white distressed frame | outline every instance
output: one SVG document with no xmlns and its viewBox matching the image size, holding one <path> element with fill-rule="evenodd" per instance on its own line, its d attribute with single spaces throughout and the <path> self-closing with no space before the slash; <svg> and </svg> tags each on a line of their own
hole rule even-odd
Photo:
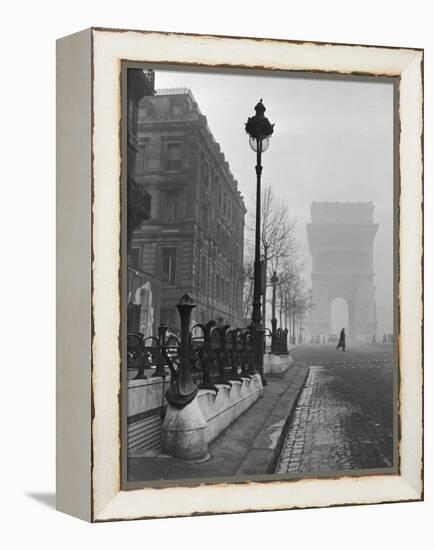
<svg viewBox="0 0 434 550">
<path fill-rule="evenodd" d="M 389 502 L 421 499 L 423 494 L 422 351 L 422 324 L 423 320 L 422 279 L 423 231 L 422 226 L 423 180 L 423 54 L 421 50 L 360 46 L 306 43 L 240 38 L 91 29 L 93 120 L 92 146 L 93 158 L 92 251 L 93 255 L 92 270 L 93 285 L 92 302 L 93 337 L 92 342 L 92 399 L 93 403 L 90 514 L 90 521 L 190 515 L 200 513 L 217 513 Z M 260 68 L 269 69 L 396 76 L 400 77 L 399 94 L 400 231 L 399 238 L 400 269 L 399 278 L 400 324 L 400 393 L 399 397 L 401 432 L 399 443 L 400 475 L 381 475 L 284 481 L 216 484 L 191 487 L 174 487 L 121 490 L 120 445 L 120 372 L 121 358 L 118 343 L 120 320 L 119 274 L 120 212 L 120 181 L 121 60 Z"/>
</svg>

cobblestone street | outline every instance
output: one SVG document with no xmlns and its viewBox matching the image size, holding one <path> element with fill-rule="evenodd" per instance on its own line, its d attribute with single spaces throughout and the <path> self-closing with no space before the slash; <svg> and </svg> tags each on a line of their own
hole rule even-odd
<svg viewBox="0 0 434 550">
<path fill-rule="evenodd" d="M 352 470 L 393 467 L 393 373 L 392 346 L 380 344 L 351 344 L 345 352 L 337 351 L 332 344 L 302 346 L 291 354 L 297 364 L 309 366 L 310 372 L 293 417 L 292 423 L 278 462 L 276 473 L 329 473 L 342 470 Z"/>
</svg>

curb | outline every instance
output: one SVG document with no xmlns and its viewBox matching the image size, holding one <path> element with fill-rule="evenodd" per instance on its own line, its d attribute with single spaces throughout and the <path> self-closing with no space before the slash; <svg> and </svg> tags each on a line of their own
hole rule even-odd
<svg viewBox="0 0 434 550">
<path fill-rule="evenodd" d="M 309 368 L 299 366 L 299 372 L 284 393 L 280 397 L 255 440 L 248 454 L 238 468 L 235 475 L 259 475 L 258 464 L 261 464 L 261 468 L 262 472 L 267 474 L 274 473 L 281 450 L 288 433 L 297 403 L 306 381 L 309 372 Z"/>
<path fill-rule="evenodd" d="M 303 380 L 297 392 L 296 397 L 291 404 L 289 412 L 284 424 L 283 428 L 279 436 L 277 444 L 274 450 L 273 457 L 273 462 L 269 465 L 270 469 L 266 473 L 275 473 L 277 465 L 281 452 L 289 431 L 298 401 L 303 390 L 305 386 L 306 381 L 309 374 L 309 367 L 306 367 L 306 371 L 303 377 Z M 280 399 L 278 403 L 279 405 Z"/>
</svg>

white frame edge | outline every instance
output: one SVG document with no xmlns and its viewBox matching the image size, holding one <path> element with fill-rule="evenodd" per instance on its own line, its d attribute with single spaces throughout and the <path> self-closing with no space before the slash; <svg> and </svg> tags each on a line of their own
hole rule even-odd
<svg viewBox="0 0 434 550">
<path fill-rule="evenodd" d="M 56 158 L 56 249 L 56 422 L 56 506 L 60 511 L 91 521 L 91 344 L 92 332 L 91 307 L 91 167 L 92 163 L 91 124 L 92 119 L 91 106 L 92 72 L 91 43 L 92 33 L 90 29 L 58 40 L 56 46 L 56 133 L 57 137 Z"/>
<path fill-rule="evenodd" d="M 376 47 L 285 42 L 281 41 L 153 33 L 93 29 L 93 87 L 94 123 L 92 140 L 93 154 L 93 292 L 92 391 L 94 410 L 92 429 L 93 464 L 92 487 L 93 521 L 189 515 L 199 513 L 217 513 L 388 502 L 421 499 L 423 492 L 422 405 L 422 255 L 422 178 L 423 86 L 422 75 L 423 55 L 420 50 L 396 49 Z M 120 156 L 119 127 L 121 116 L 120 89 L 121 60 L 173 63 L 239 66 L 287 70 L 370 74 L 400 76 L 400 170 L 401 174 L 400 221 L 400 281 L 399 292 L 401 312 L 400 355 L 400 402 L 401 436 L 399 443 L 401 474 L 268 482 L 230 483 L 189 487 L 150 488 L 120 491 L 120 352 L 118 345 L 120 318 L 119 286 L 120 192 Z"/>
</svg>

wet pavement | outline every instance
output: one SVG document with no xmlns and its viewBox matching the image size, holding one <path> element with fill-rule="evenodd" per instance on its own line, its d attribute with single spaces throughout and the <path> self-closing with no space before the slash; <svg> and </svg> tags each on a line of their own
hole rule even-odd
<svg viewBox="0 0 434 550">
<path fill-rule="evenodd" d="M 308 373 L 306 367 L 292 366 L 285 372 L 267 376 L 268 383 L 261 397 L 216 438 L 208 447 L 209 459 L 198 463 L 185 461 L 161 454 L 161 450 L 156 452 L 135 453 L 128 458 L 128 481 L 148 481 L 200 479 L 229 479 L 235 476 L 250 477 L 254 475 L 273 474 L 282 441 L 286 433 L 287 427 Z"/>
<path fill-rule="evenodd" d="M 281 451 L 276 473 L 330 473 L 343 471 L 388 468 L 394 467 L 394 412 L 393 408 L 394 386 L 393 347 L 389 344 L 350 344 L 345 352 L 337 351 L 334 344 L 315 344 L 301 347 L 293 351 L 292 355 L 296 364 L 309 366 L 310 371 L 303 391 L 298 401 L 289 432 Z"/>
</svg>

